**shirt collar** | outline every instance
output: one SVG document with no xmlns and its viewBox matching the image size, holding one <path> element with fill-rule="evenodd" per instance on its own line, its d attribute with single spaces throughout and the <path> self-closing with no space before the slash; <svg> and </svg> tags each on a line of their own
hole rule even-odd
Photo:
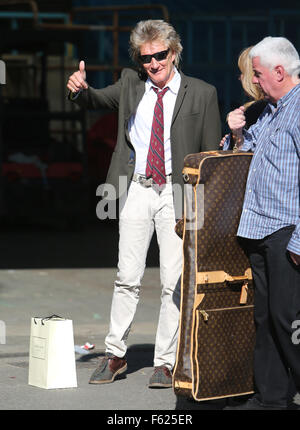
<svg viewBox="0 0 300 430">
<path fill-rule="evenodd" d="M 278 100 L 277 104 L 277 108 L 282 107 L 280 106 L 285 106 L 293 97 L 296 94 L 300 91 L 300 84 L 298 84 L 294 87 L 286 94 L 280 99 Z"/>
<path fill-rule="evenodd" d="M 170 82 L 165 86 L 170 88 L 168 89 L 175 94 L 176 96 L 179 90 L 181 81 L 181 77 L 180 74 L 175 66 L 174 67 L 174 75 Z M 156 87 L 153 83 L 150 78 L 148 78 L 145 84 L 145 93 L 148 93 L 150 90 L 151 92 L 152 87 Z"/>
</svg>

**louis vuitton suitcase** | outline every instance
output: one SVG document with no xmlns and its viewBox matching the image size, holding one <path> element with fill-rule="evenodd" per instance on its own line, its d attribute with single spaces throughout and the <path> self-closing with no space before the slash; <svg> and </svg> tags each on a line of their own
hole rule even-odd
<svg viewBox="0 0 300 430">
<path fill-rule="evenodd" d="M 253 393 L 253 354 L 255 335 L 253 316 L 253 290 L 251 270 L 248 259 L 239 244 L 236 234 L 242 207 L 248 170 L 252 157 L 252 153 L 225 151 L 211 151 L 185 156 L 183 174 L 185 185 L 185 201 L 184 218 L 176 225 L 176 233 L 183 238 L 183 268 L 181 282 L 181 295 L 180 326 L 176 362 L 173 374 L 173 386 L 176 395 L 193 398 L 198 401 L 244 395 Z"/>
</svg>

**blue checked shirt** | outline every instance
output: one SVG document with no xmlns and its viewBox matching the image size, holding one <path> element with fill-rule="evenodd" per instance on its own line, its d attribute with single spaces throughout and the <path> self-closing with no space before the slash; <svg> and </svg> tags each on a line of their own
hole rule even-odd
<svg viewBox="0 0 300 430">
<path fill-rule="evenodd" d="M 250 166 L 246 188 L 244 202 L 237 235 L 243 237 L 254 239 L 261 239 L 284 227 L 291 225 L 296 226 L 287 248 L 288 250 L 300 255 L 300 83 L 277 102 L 277 107 L 269 103 L 255 124 L 248 129 L 243 131 L 244 137 L 243 151 L 250 151 L 255 152 Z M 228 139 L 223 147 L 225 151 L 228 147 Z"/>
</svg>

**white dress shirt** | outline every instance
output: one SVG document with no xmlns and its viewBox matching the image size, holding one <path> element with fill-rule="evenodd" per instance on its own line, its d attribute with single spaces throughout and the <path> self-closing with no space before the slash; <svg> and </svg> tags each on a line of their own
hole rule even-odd
<svg viewBox="0 0 300 430">
<path fill-rule="evenodd" d="M 135 171 L 134 173 L 145 175 L 147 159 L 150 141 L 152 124 L 154 109 L 157 99 L 157 95 L 151 87 L 155 86 L 149 78 L 145 83 L 145 93 L 137 108 L 135 115 L 132 115 L 129 121 L 128 128 L 130 139 L 136 154 Z M 175 73 L 171 81 L 165 86 L 170 88 L 163 97 L 164 113 L 164 136 L 165 170 L 167 175 L 172 173 L 171 146 L 170 135 L 172 118 L 175 104 L 181 81 L 181 76 L 174 66 L 174 71 Z"/>
</svg>

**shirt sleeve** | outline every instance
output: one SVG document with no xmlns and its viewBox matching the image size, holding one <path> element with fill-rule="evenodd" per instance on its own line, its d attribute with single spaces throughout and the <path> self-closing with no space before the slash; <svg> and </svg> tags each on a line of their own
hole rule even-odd
<svg viewBox="0 0 300 430">
<path fill-rule="evenodd" d="M 287 250 L 292 252 L 298 255 L 300 255 L 300 202 L 299 204 L 299 209 L 298 218 L 299 220 L 294 231 L 290 240 L 287 247 Z M 299 123 L 295 130 L 295 134 L 294 138 L 295 146 L 298 158 L 299 158 L 299 164 L 300 162 L 300 125 Z M 300 167 L 299 169 L 299 200 L 300 198 Z"/>
<path fill-rule="evenodd" d="M 240 148 L 242 151 L 249 152 L 254 152 L 256 147 L 256 142 L 255 135 L 251 132 L 251 128 L 252 128 L 251 126 L 249 130 L 243 129 L 243 133 L 244 141 L 242 147 Z"/>
<path fill-rule="evenodd" d="M 223 147 L 223 149 L 224 151 L 232 149 L 231 146 L 231 133 L 229 133 L 226 137 Z"/>
<path fill-rule="evenodd" d="M 244 140 L 243 144 L 239 149 L 239 150 L 247 152 L 254 152 L 255 148 L 255 143 L 253 143 L 253 139 L 251 134 L 245 129 L 243 129 L 243 134 Z M 226 137 L 223 147 L 223 149 L 224 151 L 232 149 L 231 134 L 230 132 Z"/>
<path fill-rule="evenodd" d="M 287 247 L 287 250 L 292 252 L 298 255 L 300 255 L 300 222 L 298 222 L 290 240 Z"/>
</svg>

